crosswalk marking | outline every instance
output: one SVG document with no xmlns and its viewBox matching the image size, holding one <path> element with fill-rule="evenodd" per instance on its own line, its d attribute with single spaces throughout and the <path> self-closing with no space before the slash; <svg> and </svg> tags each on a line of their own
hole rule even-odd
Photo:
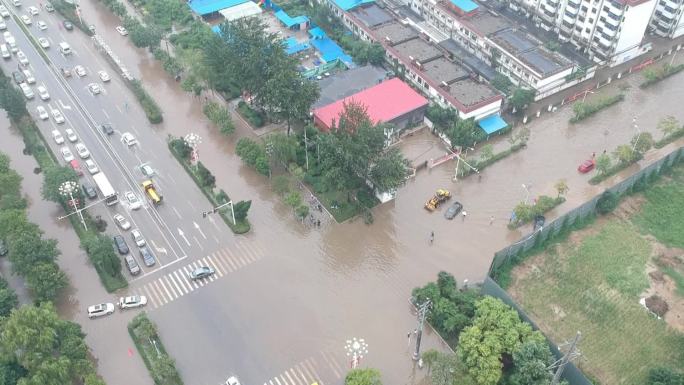
<svg viewBox="0 0 684 385">
<path fill-rule="evenodd" d="M 305 359 L 303 365 L 304 368 L 311 378 L 317 379 L 317 382 L 321 385 L 325 385 L 324 383 L 321 379 L 321 377 L 316 371 L 313 364 L 308 360 L 310 359 Z M 315 359 L 311 358 L 311 362 Z"/>
<path fill-rule="evenodd" d="M 175 288 L 178 294 L 178 296 L 180 296 L 184 295 L 179 286 L 174 278 L 172 274 L 168 274 L 167 276 Z"/>
<path fill-rule="evenodd" d="M 294 368 L 290 368 L 290 371 L 295 379 L 302 385 L 308 385 L 310 384 L 306 384 L 306 380 L 300 380 L 305 377 L 301 376 L 301 377 L 297 375 L 297 373 L 298 372 L 301 374 L 297 367 L 297 372 L 294 370 Z"/>
<path fill-rule="evenodd" d="M 227 268 L 225 263 L 226 262 L 222 261 L 221 255 L 219 252 L 215 252 L 217 253 L 214 253 L 215 258 L 214 259 L 215 264 L 219 266 L 225 271 L 226 271 L 226 274 L 231 272 L 233 271 L 228 268 Z"/>
<path fill-rule="evenodd" d="M 305 359 L 300 362 L 295 364 L 269 379 L 265 380 L 264 385 L 310 385 L 317 382 L 320 385 L 325 385 L 317 369 L 318 365 L 316 360 L 313 356 Z M 325 360 L 332 359 L 331 357 L 327 357 L 324 352 L 320 352 Z M 338 380 L 340 379 L 339 373 L 334 373 Z M 330 363 L 329 365 L 331 369 L 335 369 Z"/>
<path fill-rule="evenodd" d="M 196 289 L 199 287 L 196 281 L 191 279 L 190 276 L 190 269 L 189 271 L 188 267 L 183 267 L 184 275 L 188 279 L 192 286 Z"/>
<path fill-rule="evenodd" d="M 173 297 L 173 299 L 172 300 L 177 298 L 178 296 L 175 291 L 174 291 L 172 286 L 168 279 L 168 276 L 164 276 L 163 278 L 162 276 L 162 283 L 165 288 L 168 286 L 168 291 Z M 166 281 L 166 284 L 164 284 L 164 281 Z"/>
<path fill-rule="evenodd" d="M 173 298 L 171 294 L 164 283 L 163 279 L 159 279 L 158 281 L 159 283 L 166 293 L 169 299 L 169 301 L 171 301 L 176 298 L 174 296 Z M 161 277 L 164 278 L 166 277 Z"/>
<path fill-rule="evenodd" d="M 208 261 L 213 267 L 219 276 L 220 277 L 224 276 L 222 271 L 214 262 L 214 260 L 209 257 L 207 259 Z"/>
<path fill-rule="evenodd" d="M 337 370 L 336 365 L 332 365 L 334 364 L 330 362 L 332 361 L 326 356 L 325 352 L 321 352 L 321 355 L 328 365 L 339 379 L 341 377 L 340 373 L 341 372 Z"/>
<path fill-rule="evenodd" d="M 153 306 L 155 308 L 159 307 L 159 304 L 155 301 L 157 301 L 156 297 L 150 294 L 152 292 L 146 287 L 148 286 L 144 286 L 141 288 L 143 292 L 144 291 L 148 300 Z"/>
<path fill-rule="evenodd" d="M 231 266 L 233 270 L 237 270 L 238 268 L 236 265 L 234 260 L 232 259 L 234 258 L 232 254 L 229 249 L 224 249 L 224 251 L 226 255 L 226 259 Z"/>
<path fill-rule="evenodd" d="M 165 296 L 164 297 L 163 293 L 159 287 L 158 283 L 160 282 L 156 280 L 153 282 L 155 290 L 164 302 L 164 304 L 168 303 L 169 302 Z"/>
<path fill-rule="evenodd" d="M 173 273 L 180 285 L 180 286 L 183 290 L 184 294 L 186 294 L 189 292 L 186 286 L 185 287 L 184 279 L 182 278 L 178 275 L 178 271 L 174 271 Z"/>
</svg>

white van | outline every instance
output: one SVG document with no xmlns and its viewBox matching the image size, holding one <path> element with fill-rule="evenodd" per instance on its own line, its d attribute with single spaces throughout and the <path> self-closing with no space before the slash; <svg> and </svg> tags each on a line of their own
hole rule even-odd
<svg viewBox="0 0 684 385">
<path fill-rule="evenodd" d="M 7 36 L 6 39 L 5 39 L 12 53 L 16 53 L 18 51 L 18 47 L 17 47 L 15 38 L 14 37 L 10 35 L 11 36 Z"/>
<path fill-rule="evenodd" d="M 10 51 L 9 50 L 6 44 L 2 44 L 1 46 L 0 44 L 0 52 L 3 58 L 6 59 L 10 59 L 11 57 Z"/>
<path fill-rule="evenodd" d="M 68 43 L 64 42 L 60 42 L 59 45 L 61 54 L 68 55 L 72 53 L 72 52 Z"/>
<path fill-rule="evenodd" d="M 27 99 L 30 99 L 34 98 L 34 94 L 32 90 L 29 85 L 25 83 L 22 83 L 21 82 L 20 87 L 23 93 Z"/>
</svg>

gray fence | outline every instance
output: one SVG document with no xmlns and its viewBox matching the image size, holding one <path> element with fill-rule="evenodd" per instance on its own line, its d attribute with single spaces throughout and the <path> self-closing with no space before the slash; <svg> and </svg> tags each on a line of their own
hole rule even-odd
<svg viewBox="0 0 684 385">
<path fill-rule="evenodd" d="M 500 286 L 491 277 L 507 262 L 514 256 L 529 250 L 537 243 L 556 233 L 565 223 L 575 223 L 575 221 L 584 219 L 595 214 L 597 203 L 601 195 L 597 195 L 587 202 L 553 221 L 542 229 L 496 253 L 490 267 L 489 274 L 482 287 L 482 293 L 498 298 L 515 309 L 523 320 L 530 323 L 535 330 L 539 330 L 536 324 Z M 642 178 L 660 174 L 663 166 L 673 166 L 675 162 L 682 162 L 684 155 L 684 147 L 680 147 L 657 161 L 647 166 L 636 173 L 607 190 L 616 194 L 621 194 L 628 190 Z M 565 368 L 563 376 L 571 385 L 592 385 L 591 381 L 573 364 L 569 363 Z M 549 344 L 554 355 L 558 358 L 562 355 L 557 346 L 547 338 Z"/>
</svg>

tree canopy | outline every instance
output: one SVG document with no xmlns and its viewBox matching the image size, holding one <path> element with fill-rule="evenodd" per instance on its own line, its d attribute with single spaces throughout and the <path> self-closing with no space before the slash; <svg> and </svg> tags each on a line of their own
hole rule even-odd
<svg viewBox="0 0 684 385">
<path fill-rule="evenodd" d="M 345 378 L 345 385 L 382 385 L 380 372 L 376 369 L 369 368 L 367 369 L 354 369 L 348 372 Z"/>
</svg>

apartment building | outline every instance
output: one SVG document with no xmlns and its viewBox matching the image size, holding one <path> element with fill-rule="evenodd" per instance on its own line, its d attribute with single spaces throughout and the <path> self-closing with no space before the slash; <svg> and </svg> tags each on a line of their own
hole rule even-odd
<svg viewBox="0 0 684 385">
<path fill-rule="evenodd" d="M 572 43 L 578 50 L 586 53 L 596 62 L 615 66 L 647 52 L 651 49 L 650 44 L 641 44 L 658 0 L 511 0 L 509 7 L 532 18 L 539 27 L 556 34 L 559 41 Z"/>
<path fill-rule="evenodd" d="M 650 29 L 656 34 L 663 37 L 676 38 L 684 35 L 684 17 L 682 16 L 684 13 L 684 0 L 660 0 L 657 4 L 653 15 L 650 22 Z"/>
</svg>

